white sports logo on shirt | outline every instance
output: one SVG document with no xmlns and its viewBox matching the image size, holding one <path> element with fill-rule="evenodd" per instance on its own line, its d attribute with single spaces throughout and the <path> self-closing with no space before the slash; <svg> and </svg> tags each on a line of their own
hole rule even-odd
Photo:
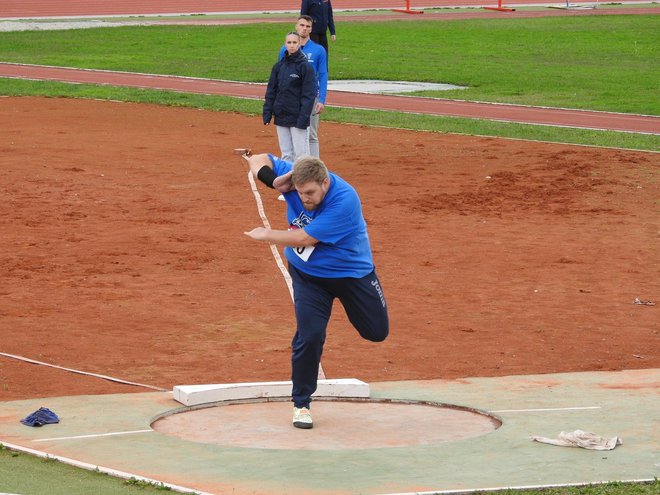
<svg viewBox="0 0 660 495">
<path fill-rule="evenodd" d="M 296 255 L 305 262 L 307 262 L 315 248 L 315 246 L 292 246 L 291 248 Z M 297 218 L 293 220 L 289 228 L 289 230 L 301 229 L 305 226 L 310 224 L 312 220 L 305 212 L 301 212 Z"/>
</svg>

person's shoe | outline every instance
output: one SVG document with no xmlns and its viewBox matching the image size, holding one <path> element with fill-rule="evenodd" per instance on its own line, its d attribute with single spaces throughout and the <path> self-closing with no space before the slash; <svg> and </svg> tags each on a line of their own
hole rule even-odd
<svg viewBox="0 0 660 495">
<path fill-rule="evenodd" d="M 300 408 L 294 407 L 293 412 L 293 426 L 298 428 L 305 429 L 309 429 L 313 428 L 313 423 L 311 414 L 309 408 L 304 407 Z"/>
</svg>

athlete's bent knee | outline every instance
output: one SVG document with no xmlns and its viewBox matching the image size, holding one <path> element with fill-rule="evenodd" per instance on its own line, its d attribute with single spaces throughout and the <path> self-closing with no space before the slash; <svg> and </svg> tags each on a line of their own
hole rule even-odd
<svg viewBox="0 0 660 495">
<path fill-rule="evenodd" d="M 386 330 L 379 335 L 375 336 L 376 337 L 371 340 L 374 342 L 381 342 L 385 340 L 388 336 L 389 332 L 388 329 L 384 329 Z"/>
<path fill-rule="evenodd" d="M 364 332 L 360 332 L 362 337 L 372 342 L 382 342 L 388 337 L 389 333 L 389 326 L 390 325 L 386 324 L 381 326 L 373 327 Z"/>
</svg>

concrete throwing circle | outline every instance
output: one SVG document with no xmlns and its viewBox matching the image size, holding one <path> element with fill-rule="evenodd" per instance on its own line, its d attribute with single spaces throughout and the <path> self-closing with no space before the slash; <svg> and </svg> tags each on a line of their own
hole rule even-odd
<svg viewBox="0 0 660 495">
<path fill-rule="evenodd" d="M 438 91 L 443 91 L 461 89 L 467 89 L 467 87 L 454 85 L 450 84 L 400 81 L 366 80 L 333 80 L 328 81 L 328 89 L 334 91 L 339 91 L 359 93 L 390 94 L 433 90 Z"/>
<path fill-rule="evenodd" d="M 152 427 L 160 433 L 195 442 L 247 448 L 297 450 L 330 450 L 382 448 L 434 444 L 465 439 L 490 433 L 502 424 L 497 418 L 476 410 L 445 404 L 412 401 L 400 402 L 371 400 L 353 401 L 336 400 L 326 401 L 319 399 L 312 403 L 314 429 L 303 430 L 292 427 L 292 406 L 290 402 L 276 402 L 222 403 L 201 409 L 175 411 L 154 421 Z"/>
</svg>

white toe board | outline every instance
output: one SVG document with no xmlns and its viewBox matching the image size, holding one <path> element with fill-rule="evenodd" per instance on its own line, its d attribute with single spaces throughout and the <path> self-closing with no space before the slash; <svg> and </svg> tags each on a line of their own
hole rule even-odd
<svg viewBox="0 0 660 495">
<path fill-rule="evenodd" d="M 265 382 L 221 384 L 185 385 L 173 387 L 173 398 L 186 406 L 193 406 L 207 403 L 243 399 L 287 397 L 291 395 L 292 381 L 281 381 L 279 382 Z M 364 398 L 369 397 L 369 385 L 357 379 L 349 378 L 347 379 L 331 379 L 319 380 L 317 390 L 312 396 L 316 397 L 329 397 Z"/>
</svg>

